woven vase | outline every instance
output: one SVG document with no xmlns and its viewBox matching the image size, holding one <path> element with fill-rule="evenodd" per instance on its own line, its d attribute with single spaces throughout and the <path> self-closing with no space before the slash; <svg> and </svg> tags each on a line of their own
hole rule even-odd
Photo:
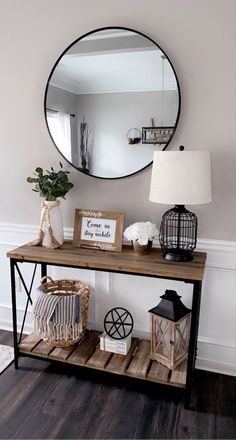
<svg viewBox="0 0 236 440">
<path fill-rule="evenodd" d="M 53 235 L 57 241 L 59 245 L 62 245 L 64 240 L 63 233 L 63 222 L 62 213 L 60 205 L 60 202 L 55 203 L 55 201 L 44 201 L 44 206 L 42 207 L 41 216 L 41 220 L 43 216 L 45 208 L 48 207 L 49 209 L 49 214 L 50 224 Z M 42 225 L 42 229 L 44 234 L 43 237 L 42 246 L 52 248 L 52 241 L 49 229 L 49 225 L 47 221 L 44 221 Z"/>
<path fill-rule="evenodd" d="M 140 245 L 137 240 L 134 240 L 132 241 L 134 252 L 137 255 L 145 255 L 149 254 L 150 251 L 152 247 L 152 241 L 147 241 L 149 242 L 145 245 Z"/>
</svg>

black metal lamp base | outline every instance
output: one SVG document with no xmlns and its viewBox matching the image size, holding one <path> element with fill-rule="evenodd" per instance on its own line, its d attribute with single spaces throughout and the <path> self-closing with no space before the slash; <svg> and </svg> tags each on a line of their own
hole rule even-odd
<svg viewBox="0 0 236 440">
<path fill-rule="evenodd" d="M 178 249 L 169 249 L 167 253 L 165 255 L 164 253 L 164 258 L 169 261 L 179 261 L 177 262 L 184 261 L 191 261 L 193 258 L 192 252 L 190 251 Z"/>
<path fill-rule="evenodd" d="M 164 213 L 161 224 L 159 237 L 164 259 L 171 261 L 191 261 L 193 258 L 193 251 L 196 247 L 197 231 L 197 216 L 189 211 L 182 205 L 174 205 L 176 206 Z"/>
</svg>

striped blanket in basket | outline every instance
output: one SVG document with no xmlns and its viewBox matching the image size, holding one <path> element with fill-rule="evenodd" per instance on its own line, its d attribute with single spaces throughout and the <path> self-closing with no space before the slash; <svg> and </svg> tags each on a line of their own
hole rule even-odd
<svg viewBox="0 0 236 440">
<path fill-rule="evenodd" d="M 56 340 L 65 339 L 65 340 L 72 339 L 76 339 L 79 337 L 82 330 L 82 324 L 80 314 L 80 299 L 78 295 L 74 295 L 62 296 L 44 293 L 45 292 L 40 292 L 38 296 L 33 310 L 34 316 L 34 330 L 45 338 L 52 338 Z"/>
</svg>

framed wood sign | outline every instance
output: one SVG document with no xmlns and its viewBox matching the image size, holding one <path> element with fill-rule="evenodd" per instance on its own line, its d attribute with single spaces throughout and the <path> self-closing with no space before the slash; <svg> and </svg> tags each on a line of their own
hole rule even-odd
<svg viewBox="0 0 236 440">
<path fill-rule="evenodd" d="M 73 245 L 78 247 L 98 249 L 108 251 L 122 252 L 122 243 L 124 219 L 124 214 L 116 212 L 102 211 L 83 209 L 75 209 L 75 219 L 74 228 Z"/>
</svg>

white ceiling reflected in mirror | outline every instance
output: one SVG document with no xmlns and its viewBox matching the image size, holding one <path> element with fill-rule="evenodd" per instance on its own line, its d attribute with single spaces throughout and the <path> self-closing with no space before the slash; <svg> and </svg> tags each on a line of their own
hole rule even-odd
<svg viewBox="0 0 236 440">
<path fill-rule="evenodd" d="M 175 72 L 166 55 L 157 44 L 147 37 L 135 31 L 123 28 L 106 28 L 91 32 L 70 45 L 63 53 L 53 68 L 47 84 L 45 96 L 45 112 L 48 129 L 54 143 L 63 157 L 79 170 L 94 177 L 107 178 L 121 178 L 135 173 L 143 169 L 153 161 L 153 151 L 165 149 L 172 138 L 177 125 L 180 109 L 180 94 L 178 82 Z M 134 128 L 141 134 L 138 142 L 128 142 L 127 132 Z"/>
</svg>

